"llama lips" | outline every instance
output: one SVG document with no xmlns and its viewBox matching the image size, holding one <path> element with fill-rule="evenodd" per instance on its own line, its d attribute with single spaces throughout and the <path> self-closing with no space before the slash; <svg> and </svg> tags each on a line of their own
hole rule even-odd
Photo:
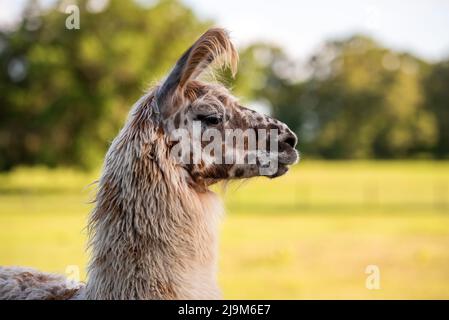
<svg viewBox="0 0 449 320">
<path fill-rule="evenodd" d="M 288 172 L 289 168 L 285 165 L 281 165 L 280 167 L 279 165 L 277 172 L 272 175 L 268 176 L 270 179 L 279 177 L 283 175 Z"/>
<path fill-rule="evenodd" d="M 280 153 L 278 159 L 279 163 L 278 170 L 273 175 L 267 176 L 270 178 L 276 178 L 281 176 L 288 172 L 290 164 L 291 165 L 296 164 L 299 160 L 299 156 L 298 152 L 294 149 L 292 151 Z"/>
<path fill-rule="evenodd" d="M 292 151 L 286 152 L 285 151 L 279 154 L 278 158 L 279 164 L 284 165 L 291 165 L 296 164 L 299 160 L 299 156 L 298 152 L 294 149 L 290 150 Z"/>
</svg>

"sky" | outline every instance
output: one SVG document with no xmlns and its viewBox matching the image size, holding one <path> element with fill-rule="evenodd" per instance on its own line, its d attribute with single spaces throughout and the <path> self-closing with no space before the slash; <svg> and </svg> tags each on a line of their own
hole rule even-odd
<svg viewBox="0 0 449 320">
<path fill-rule="evenodd" d="M 220 25 L 229 29 L 238 43 L 243 44 L 259 39 L 273 41 L 282 45 L 295 57 L 304 57 L 309 55 L 322 43 L 327 39 L 346 36 L 356 33 L 362 33 L 373 36 L 382 43 L 392 48 L 411 52 L 429 60 L 437 60 L 449 56 L 449 0 L 341 0 L 337 1 L 325 0 L 300 1 L 288 0 L 231 0 L 221 1 L 222 5 L 217 5 L 217 2 L 208 0 L 183 0 L 192 6 L 201 16 L 214 18 Z"/>
<path fill-rule="evenodd" d="M 430 61 L 434 61 L 449 57 L 449 0 L 341 0 L 337 1 L 325 0 L 300 1 L 288 0 L 181 0 L 193 8 L 201 17 L 214 19 L 217 25 L 227 28 L 238 45 L 243 45 L 260 40 L 272 42 L 281 46 L 294 58 L 306 58 L 316 50 L 327 39 L 342 38 L 358 32 L 372 36 L 383 44 L 391 48 L 412 53 Z M 0 0 L 0 25 L 10 23 L 16 19 L 25 0 Z M 156 0 L 138 0 L 142 2 L 153 2 Z M 41 0 L 45 3 L 53 0 Z"/>
</svg>

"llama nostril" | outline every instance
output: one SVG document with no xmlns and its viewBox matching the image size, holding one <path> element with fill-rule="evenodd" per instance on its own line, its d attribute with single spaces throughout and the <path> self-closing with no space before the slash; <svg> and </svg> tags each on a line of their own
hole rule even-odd
<svg viewBox="0 0 449 320">
<path fill-rule="evenodd" d="M 283 141 L 284 142 L 289 145 L 293 148 L 295 148 L 295 147 L 297 143 L 297 138 L 294 134 L 290 134 L 284 138 Z"/>
</svg>

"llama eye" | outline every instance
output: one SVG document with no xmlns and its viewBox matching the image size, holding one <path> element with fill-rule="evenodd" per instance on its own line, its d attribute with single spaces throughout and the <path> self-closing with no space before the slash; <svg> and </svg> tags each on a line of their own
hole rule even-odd
<svg viewBox="0 0 449 320">
<path fill-rule="evenodd" d="M 222 122 L 222 118 L 220 116 L 216 115 L 207 115 L 209 116 L 204 116 L 198 117 L 199 120 L 204 122 L 205 124 L 210 125 L 217 125 Z"/>
</svg>

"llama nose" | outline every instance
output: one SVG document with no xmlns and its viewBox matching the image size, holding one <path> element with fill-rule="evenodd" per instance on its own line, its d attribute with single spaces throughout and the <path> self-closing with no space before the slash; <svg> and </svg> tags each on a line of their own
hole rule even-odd
<svg viewBox="0 0 449 320">
<path fill-rule="evenodd" d="M 281 142 L 283 142 L 289 145 L 294 149 L 298 141 L 298 139 L 297 137 L 293 132 L 289 131 L 288 133 L 284 135 L 281 139 Z"/>
</svg>

